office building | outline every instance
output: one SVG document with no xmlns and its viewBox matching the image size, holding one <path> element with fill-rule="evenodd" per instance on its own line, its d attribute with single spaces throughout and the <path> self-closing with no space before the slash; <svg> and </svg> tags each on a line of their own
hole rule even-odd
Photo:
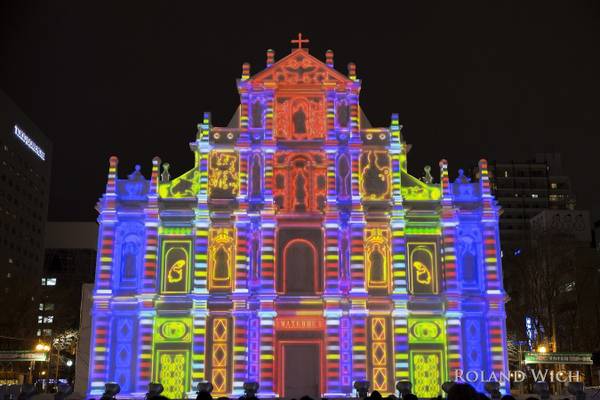
<svg viewBox="0 0 600 400">
<path fill-rule="evenodd" d="M 22 338 L 30 338 L 35 336 L 38 301 L 37 297 L 44 259 L 44 240 L 48 206 L 52 150 L 50 141 L 4 92 L 0 91 L 0 303 L 3 307 L 3 311 L 0 315 L 0 335 Z M 22 342 L 2 340 L 0 347 L 13 348 L 29 345 Z"/>
</svg>

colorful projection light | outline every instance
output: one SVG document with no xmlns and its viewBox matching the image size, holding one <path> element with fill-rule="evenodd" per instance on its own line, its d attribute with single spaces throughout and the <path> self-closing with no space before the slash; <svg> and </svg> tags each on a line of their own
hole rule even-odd
<svg viewBox="0 0 600 400">
<path fill-rule="evenodd" d="M 346 397 L 353 394 L 353 382 L 366 380 L 383 394 L 393 393 L 396 381 L 410 380 L 418 397 L 434 397 L 441 393 L 441 385 L 458 369 L 484 371 L 479 377 L 506 372 L 504 300 L 498 238 L 498 207 L 491 195 L 486 161 L 479 161 L 479 182 L 472 182 L 462 174 L 451 183 L 446 160 L 439 162 L 439 184 L 428 167 L 420 180 L 407 172 L 407 150 L 397 115 L 392 115 L 390 127 L 372 128 L 359 106 L 360 82 L 355 65 L 350 63 L 347 76 L 334 69 L 334 53 L 328 50 L 324 63 L 309 53 L 306 39 L 299 37 L 292 52 L 276 62 L 274 50 L 267 51 L 267 68 L 253 75 L 247 63 L 237 84 L 241 103 L 229 127 L 214 127 L 207 112 L 191 145 L 195 160 L 193 167 L 179 177 L 171 177 L 168 164 L 154 158 L 149 178 L 144 177 L 139 166 L 126 178 L 118 178 L 118 158 L 111 157 L 106 191 L 99 203 L 99 249 L 94 297 L 89 396 L 101 396 L 105 382 L 118 382 L 122 396 L 142 397 L 151 381 L 163 384 L 165 395 L 172 398 L 194 397 L 198 382 L 211 381 L 216 395 L 241 396 L 245 381 L 260 382 L 260 397 Z"/>
</svg>

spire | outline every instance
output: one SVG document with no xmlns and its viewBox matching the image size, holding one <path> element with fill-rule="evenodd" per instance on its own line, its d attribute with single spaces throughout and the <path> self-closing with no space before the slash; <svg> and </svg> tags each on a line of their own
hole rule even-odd
<svg viewBox="0 0 600 400">
<path fill-rule="evenodd" d="M 488 166 L 487 160 L 481 159 L 478 166 L 479 167 L 481 191 L 483 197 L 491 197 L 491 192 L 489 175 Z"/>
<path fill-rule="evenodd" d="M 115 156 L 111 156 L 109 160 L 109 169 L 106 190 L 106 192 L 112 194 L 116 193 L 116 184 L 117 174 L 118 158 Z"/>
<path fill-rule="evenodd" d="M 246 62 L 242 64 L 242 75 L 241 79 L 244 80 L 245 80 L 249 79 L 250 75 L 250 63 Z"/>
<path fill-rule="evenodd" d="M 448 171 L 448 163 L 446 159 L 442 159 L 439 163 L 440 169 L 440 181 L 442 192 L 442 200 L 447 202 L 451 201 L 452 193 L 451 193 L 449 176 Z"/>
<path fill-rule="evenodd" d="M 348 64 L 348 78 L 352 80 L 356 80 L 357 78 L 356 68 L 356 64 L 352 62 Z"/>
<path fill-rule="evenodd" d="M 161 159 L 157 156 L 152 159 L 152 169 L 150 181 L 150 187 L 149 192 L 152 194 L 156 194 L 158 190 L 159 180 L 159 175 L 160 171 Z"/>
<path fill-rule="evenodd" d="M 267 57 L 266 64 L 267 68 L 273 65 L 274 64 L 275 56 L 275 51 L 272 49 L 268 49 L 266 53 Z"/>
<path fill-rule="evenodd" d="M 334 66 L 334 52 L 331 50 L 327 50 L 326 53 L 326 65 L 331 68 L 335 67 Z"/>
</svg>

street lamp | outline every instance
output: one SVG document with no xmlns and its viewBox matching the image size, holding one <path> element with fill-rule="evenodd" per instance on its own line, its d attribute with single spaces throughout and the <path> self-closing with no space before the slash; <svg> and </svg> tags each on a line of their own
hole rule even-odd
<svg viewBox="0 0 600 400">
<path fill-rule="evenodd" d="M 539 347 L 538 345 L 537 352 L 540 353 L 546 353 L 547 351 L 547 350 L 546 346 L 542 345 L 540 345 Z"/>
<path fill-rule="evenodd" d="M 47 344 L 40 342 L 35 346 L 35 351 L 38 352 L 47 352 L 50 350 L 50 346 Z M 33 371 L 35 367 L 35 360 L 32 360 L 31 363 L 29 371 L 29 383 L 33 383 Z"/>
<path fill-rule="evenodd" d="M 41 352 L 46 352 L 50 351 L 50 347 L 48 344 L 42 343 L 38 343 L 35 348 L 36 351 Z"/>
</svg>

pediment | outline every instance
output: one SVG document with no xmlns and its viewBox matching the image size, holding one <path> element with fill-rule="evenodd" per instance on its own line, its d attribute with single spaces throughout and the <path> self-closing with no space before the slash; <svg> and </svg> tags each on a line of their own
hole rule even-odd
<svg viewBox="0 0 600 400">
<path fill-rule="evenodd" d="M 249 81 L 255 84 L 265 83 L 289 85 L 300 85 L 304 84 L 308 85 L 323 84 L 348 84 L 354 82 L 347 77 L 308 53 L 307 49 L 294 49 L 292 53 L 275 63 L 266 69 L 251 77 Z"/>
</svg>

